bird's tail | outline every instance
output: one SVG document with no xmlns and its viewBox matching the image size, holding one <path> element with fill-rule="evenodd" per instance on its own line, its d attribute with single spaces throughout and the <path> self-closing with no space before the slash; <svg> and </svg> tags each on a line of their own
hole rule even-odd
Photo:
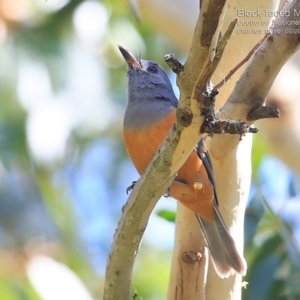
<svg viewBox="0 0 300 300">
<path fill-rule="evenodd" d="M 212 260 L 215 270 L 219 277 L 223 278 L 227 278 L 235 272 L 242 275 L 245 275 L 247 268 L 247 266 L 244 258 L 240 256 L 236 248 L 235 243 L 230 234 L 217 206 L 215 204 L 215 217 L 213 222 L 208 222 L 204 220 L 204 219 L 197 215 L 196 216 L 201 228 L 208 246 Z"/>
</svg>

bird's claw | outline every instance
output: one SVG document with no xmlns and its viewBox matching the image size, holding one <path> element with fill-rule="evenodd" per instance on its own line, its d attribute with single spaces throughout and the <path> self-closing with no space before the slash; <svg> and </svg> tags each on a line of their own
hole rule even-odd
<svg viewBox="0 0 300 300">
<path fill-rule="evenodd" d="M 172 188 L 168 187 L 167 192 L 164 194 L 162 195 L 167 198 L 168 197 L 170 197 L 171 193 L 171 189 Z"/>
<path fill-rule="evenodd" d="M 135 185 L 137 181 L 133 181 L 131 185 L 127 187 L 126 192 L 127 195 L 131 192 Z"/>
</svg>

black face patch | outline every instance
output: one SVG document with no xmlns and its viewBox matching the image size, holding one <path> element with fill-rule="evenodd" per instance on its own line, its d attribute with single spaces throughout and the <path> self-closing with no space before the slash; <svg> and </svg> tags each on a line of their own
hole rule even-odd
<svg viewBox="0 0 300 300">
<path fill-rule="evenodd" d="M 157 66 L 153 64 L 149 65 L 147 68 L 147 72 L 154 74 L 157 74 L 158 72 L 158 66 Z"/>
</svg>

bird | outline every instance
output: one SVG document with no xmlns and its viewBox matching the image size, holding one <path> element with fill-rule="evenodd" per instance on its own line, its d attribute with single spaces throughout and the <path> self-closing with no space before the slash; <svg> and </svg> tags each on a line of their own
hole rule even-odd
<svg viewBox="0 0 300 300">
<path fill-rule="evenodd" d="M 169 77 L 163 68 L 157 63 L 136 57 L 122 46 L 118 47 L 127 64 L 128 89 L 127 93 L 128 99 L 123 122 L 123 137 L 126 150 L 139 174 L 142 174 L 150 162 L 172 126 L 176 121 L 176 111 L 178 104 L 178 100 L 175 95 Z M 245 260 L 239 253 L 219 210 L 216 189 L 211 160 L 202 137 L 198 144 L 188 157 L 186 161 L 178 171 L 174 180 L 168 190 L 169 195 L 179 201 L 186 207 L 194 212 L 207 244 L 215 271 L 220 278 L 226 278 L 236 273 L 244 276 L 247 268 Z"/>
</svg>

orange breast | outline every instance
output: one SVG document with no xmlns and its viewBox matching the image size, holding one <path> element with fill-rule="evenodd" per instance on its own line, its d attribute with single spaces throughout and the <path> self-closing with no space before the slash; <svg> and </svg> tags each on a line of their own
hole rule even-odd
<svg viewBox="0 0 300 300">
<path fill-rule="evenodd" d="M 176 112 L 174 108 L 163 120 L 156 123 L 155 126 L 142 128 L 135 130 L 129 130 L 124 127 L 123 133 L 124 141 L 126 149 L 136 168 L 140 175 L 143 172 L 150 162 L 154 154 L 166 136 L 175 121 L 175 116 Z"/>
<path fill-rule="evenodd" d="M 195 151 L 193 151 L 179 171 L 176 178 L 185 182 L 184 184 L 174 182 L 171 186 L 171 196 L 178 200 L 184 205 L 192 210 L 208 221 L 212 221 L 213 215 L 214 198 L 213 188 L 209 180 L 205 167 Z M 129 130 L 124 128 L 123 133 L 125 146 L 129 155 L 139 173 L 141 175 L 150 162 L 153 156 L 171 128 L 175 121 L 176 110 L 173 110 L 162 120 L 158 122 L 154 126 L 147 128 L 147 127 L 135 130 Z"/>
</svg>

